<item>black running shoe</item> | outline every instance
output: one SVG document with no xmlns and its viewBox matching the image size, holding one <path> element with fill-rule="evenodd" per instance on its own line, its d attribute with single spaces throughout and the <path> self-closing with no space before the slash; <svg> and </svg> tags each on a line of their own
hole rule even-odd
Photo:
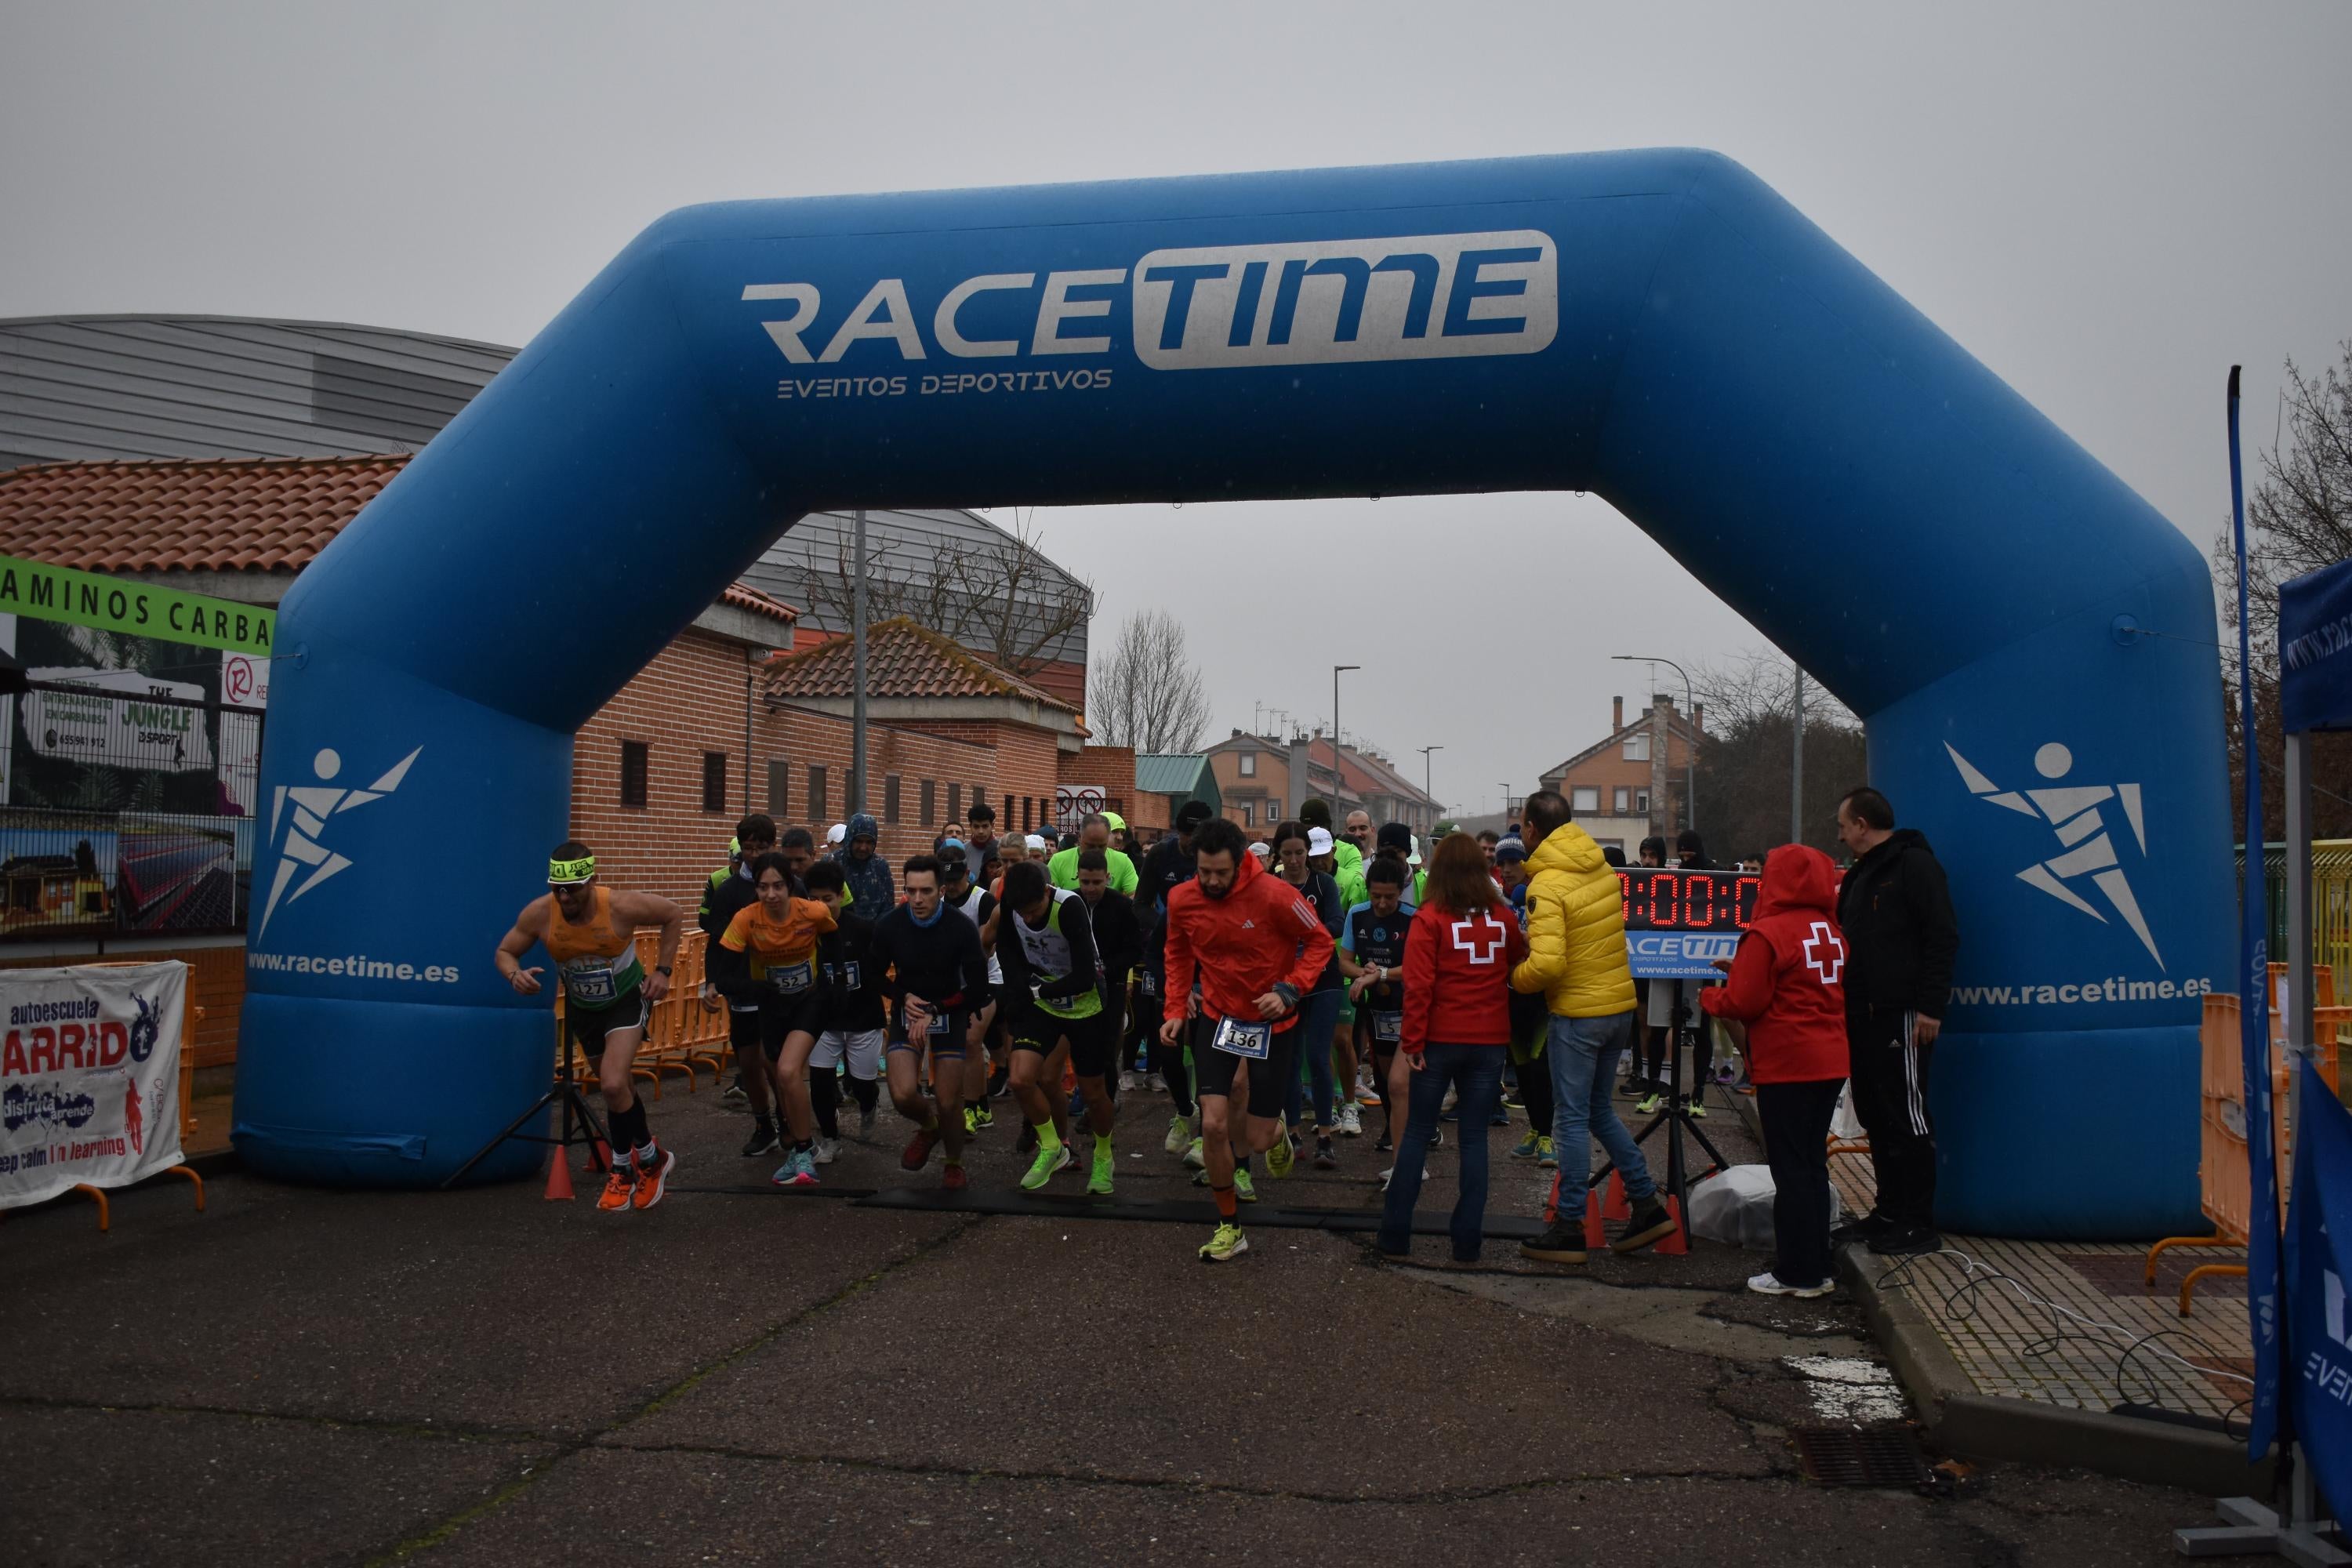
<svg viewBox="0 0 2352 1568">
<path fill-rule="evenodd" d="M 1943 1242 L 1940 1234 L 1930 1226 L 1894 1226 L 1871 1239 L 1868 1244 L 1870 1252 L 1882 1257 L 1906 1257 L 1937 1252 L 1942 1249 Z"/>
<path fill-rule="evenodd" d="M 1644 1248 L 1674 1234 L 1676 1225 L 1670 1212 L 1654 1196 L 1638 1204 L 1621 1236 L 1611 1244 L 1612 1251 L 1627 1253 Z"/>
<path fill-rule="evenodd" d="M 1334 1170 L 1338 1163 L 1332 1140 L 1328 1135 L 1318 1135 L 1316 1142 L 1316 1148 L 1313 1161 L 1314 1168 L 1320 1170 Z"/>
<path fill-rule="evenodd" d="M 1562 1264 L 1581 1265 L 1587 1261 L 1587 1252 L 1581 1226 L 1570 1224 L 1564 1220 L 1553 1223 L 1539 1237 L 1521 1243 L 1521 1254 L 1531 1259 Z"/>
<path fill-rule="evenodd" d="M 782 1147 L 778 1131 L 772 1122 L 763 1119 L 756 1121 L 751 1135 L 740 1151 L 743 1157 L 751 1158 L 777 1152 Z"/>
</svg>

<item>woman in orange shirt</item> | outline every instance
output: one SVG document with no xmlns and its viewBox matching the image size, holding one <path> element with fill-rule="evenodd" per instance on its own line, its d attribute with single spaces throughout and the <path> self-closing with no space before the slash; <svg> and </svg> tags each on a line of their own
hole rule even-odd
<svg viewBox="0 0 2352 1568">
<path fill-rule="evenodd" d="M 739 910 L 710 952 L 709 973 L 715 986 L 732 1000 L 759 1002 L 761 1049 L 771 1067 L 793 1146 L 772 1178 L 778 1185 L 817 1185 L 813 1143 L 814 1114 L 805 1069 L 821 1026 L 822 975 L 816 959 L 818 938 L 836 927 L 834 911 L 820 900 L 793 897 L 792 868 L 784 854 L 772 851 L 753 862 L 756 901 Z"/>
</svg>

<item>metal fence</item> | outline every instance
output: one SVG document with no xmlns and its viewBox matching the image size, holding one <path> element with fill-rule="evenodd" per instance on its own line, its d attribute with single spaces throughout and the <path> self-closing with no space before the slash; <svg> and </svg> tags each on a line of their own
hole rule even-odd
<svg viewBox="0 0 2352 1568">
<path fill-rule="evenodd" d="M 2343 998 L 2352 982 L 2352 839 L 2319 840 L 2313 846 L 2312 883 L 2315 963 L 2333 968 L 2336 996 Z M 2264 846 L 2270 954 L 2282 961 L 2286 955 L 2286 852 L 2284 844 Z M 2242 849 L 2235 859 L 2242 879 L 2244 861 Z"/>
<path fill-rule="evenodd" d="M 156 679 L 135 671 L 107 671 L 70 683 L 36 682 L 23 694 L 0 703 L 0 942 L 136 932 L 219 933 L 244 930 L 250 885 L 263 713 L 158 691 Z"/>
</svg>

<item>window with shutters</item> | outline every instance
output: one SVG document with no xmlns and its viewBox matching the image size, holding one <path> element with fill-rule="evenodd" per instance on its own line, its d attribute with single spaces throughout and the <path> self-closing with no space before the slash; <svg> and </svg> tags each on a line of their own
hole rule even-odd
<svg viewBox="0 0 2352 1568">
<path fill-rule="evenodd" d="M 1572 789 L 1571 812 L 1580 815 L 1596 815 L 1600 808 L 1600 793 L 1597 786 L 1577 786 Z"/>
<path fill-rule="evenodd" d="M 962 820 L 961 801 L 962 785 L 959 783 L 950 782 L 948 788 L 948 814 L 950 819 L 959 822 Z"/>
<path fill-rule="evenodd" d="M 645 808 L 648 800 L 649 748 L 646 742 L 624 741 L 621 745 L 620 786 L 620 805 L 625 807 Z"/>
<path fill-rule="evenodd" d="M 785 759 L 772 759 L 768 764 L 767 801 L 765 809 L 770 816 L 777 819 L 781 827 L 789 813 L 791 763 Z"/>
<path fill-rule="evenodd" d="M 935 825 L 935 781 L 925 779 L 919 782 L 919 825 L 927 828 Z"/>
<path fill-rule="evenodd" d="M 883 795 L 883 822 L 895 825 L 900 821 L 900 776 L 893 774 L 886 774 Z"/>
<path fill-rule="evenodd" d="M 1614 815 L 1623 816 L 1630 808 L 1630 801 L 1631 792 L 1628 786 L 1614 786 L 1612 799 Z"/>
</svg>

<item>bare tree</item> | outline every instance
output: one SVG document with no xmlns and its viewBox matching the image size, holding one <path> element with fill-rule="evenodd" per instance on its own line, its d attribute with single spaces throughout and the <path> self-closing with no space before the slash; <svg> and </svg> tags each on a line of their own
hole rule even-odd
<svg viewBox="0 0 2352 1568">
<path fill-rule="evenodd" d="M 1202 677 L 1186 654 L 1186 636 L 1181 624 L 1165 611 L 1151 609 L 1130 615 L 1122 624 L 1118 638 L 1089 686 L 1089 722 L 1106 744 L 1129 746 L 1146 754 L 1191 752 L 1199 743 L 1210 719 L 1210 705 Z"/>
<path fill-rule="evenodd" d="M 2258 457 L 2261 474 L 2247 501 L 2249 622 L 2257 738 L 2265 780 L 2266 837 L 2284 833 L 2283 767 L 2284 740 L 2278 700 L 2278 587 L 2295 576 L 2352 558 L 2352 340 L 2339 345 L 2340 361 L 2315 376 L 2306 376 L 2289 360 L 2283 399 L 2283 433 Z M 2221 627 L 2221 654 L 2235 820 L 2242 821 L 2243 753 L 2238 690 L 2242 678 L 2237 648 L 2237 579 L 2232 526 L 2225 521 L 2211 548 Z M 2315 831 L 2324 838 L 2352 833 L 2352 737 L 2321 733 L 2313 746 Z"/>
<path fill-rule="evenodd" d="M 1706 709 L 1706 736 L 1696 761 L 1705 839 L 1718 862 L 1761 853 L 1789 840 L 1795 672 L 1789 659 L 1777 654 L 1757 652 L 1694 667 L 1692 687 Z M 1860 720 L 1817 684 L 1808 679 L 1804 696 L 1804 795 L 1801 816 L 1803 841 L 1835 855 L 1840 853 L 1832 826 L 1836 801 L 1849 789 L 1864 781 L 1864 740 Z"/>
<path fill-rule="evenodd" d="M 1013 527 L 965 550 L 915 558 L 915 552 L 899 544 L 869 547 L 866 591 L 869 621 L 903 616 L 941 634 L 1016 676 L 1027 678 L 1048 663 L 1061 639 L 1090 620 L 1095 596 L 1091 583 L 1071 577 L 1043 554 L 1042 535 L 1029 518 L 1016 514 Z M 845 626 L 850 620 L 856 579 L 854 544 L 845 537 L 830 567 L 815 563 L 805 572 L 801 590 L 811 606 Z"/>
</svg>

